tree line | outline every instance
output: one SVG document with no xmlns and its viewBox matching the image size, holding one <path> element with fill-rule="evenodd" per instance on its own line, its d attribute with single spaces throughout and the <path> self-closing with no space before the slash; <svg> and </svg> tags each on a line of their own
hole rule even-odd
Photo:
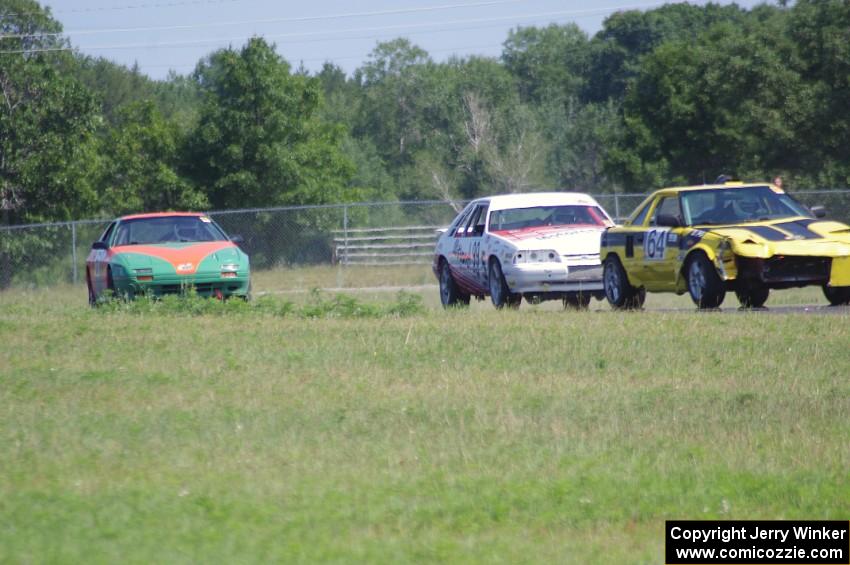
<svg viewBox="0 0 850 565">
<path fill-rule="evenodd" d="M 782 175 L 793 188 L 833 188 L 850 186 L 850 4 L 845 0 L 808 0 L 744 9 L 737 6 L 670 4 L 648 11 L 622 11 L 609 16 L 593 37 L 573 24 L 515 28 L 505 39 L 500 57 L 454 57 L 440 63 L 405 38 L 378 43 L 365 63 L 350 76 L 331 62 L 314 74 L 285 60 L 269 42 L 258 36 L 242 46 L 218 50 L 200 60 L 193 73 L 152 81 L 138 70 L 75 52 L 50 11 L 32 0 L 0 0 L 0 225 L 63 220 L 144 210 L 233 208 L 371 200 L 464 199 L 484 194 L 560 188 L 594 192 L 643 192 L 666 185 L 704 182 L 728 172 L 750 180 Z"/>
</svg>

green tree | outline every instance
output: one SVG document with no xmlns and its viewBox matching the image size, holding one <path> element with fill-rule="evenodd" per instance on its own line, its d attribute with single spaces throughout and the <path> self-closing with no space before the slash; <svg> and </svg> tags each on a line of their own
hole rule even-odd
<svg viewBox="0 0 850 565">
<path fill-rule="evenodd" d="M 457 167 L 462 174 L 459 190 L 463 196 L 469 198 L 479 196 L 483 193 L 513 193 L 539 189 L 544 182 L 543 177 L 545 157 L 547 148 L 532 112 L 528 107 L 519 105 L 510 112 L 495 114 L 481 97 L 475 91 L 467 91 L 463 97 L 465 114 L 463 123 L 466 136 L 466 144 L 457 157 Z"/>
<path fill-rule="evenodd" d="M 182 135 L 177 124 L 166 120 L 151 100 L 127 105 L 117 116 L 117 124 L 108 133 L 104 141 L 105 171 L 102 183 L 101 205 L 110 215 L 138 211 L 151 211 L 207 208 L 209 203 L 205 195 L 193 187 L 179 172 Z"/>
<path fill-rule="evenodd" d="M 354 132 L 355 136 L 363 136 L 371 138 L 389 167 L 398 170 L 411 164 L 416 150 L 420 148 L 427 132 L 422 128 L 424 113 L 421 104 L 427 100 L 425 87 L 426 73 L 434 67 L 425 51 L 404 39 L 397 39 L 392 41 L 378 44 L 366 64 L 355 72 L 355 80 L 362 88 L 362 103 Z"/>
<path fill-rule="evenodd" d="M 804 118 L 795 129 L 798 145 L 806 151 L 798 174 L 802 177 L 799 184 L 824 187 L 850 187 L 850 162 L 848 150 L 850 146 L 850 40 L 850 3 L 842 0 L 798 0 L 790 11 L 787 33 L 795 43 L 799 57 L 798 65 L 807 93 Z"/>
<path fill-rule="evenodd" d="M 592 103 L 584 105 L 565 106 L 561 104 L 549 103 L 542 105 L 538 111 L 541 115 L 546 134 L 550 141 L 550 150 L 547 156 L 547 171 L 557 186 L 563 189 L 596 192 L 616 191 L 617 186 L 607 171 L 610 149 L 619 141 L 622 134 L 622 117 L 619 105 L 612 101 L 602 103 Z"/>
<path fill-rule="evenodd" d="M 194 128 L 197 123 L 201 98 L 197 82 L 190 76 L 179 75 L 170 70 L 164 81 L 158 81 L 154 83 L 154 95 L 153 99 L 156 103 L 158 109 L 164 118 L 177 124 L 183 132 L 187 132 Z"/>
<path fill-rule="evenodd" d="M 336 123 L 343 124 L 350 128 L 354 126 L 358 113 L 361 101 L 361 90 L 358 84 L 353 80 L 348 79 L 344 71 L 339 67 L 330 63 L 325 63 L 322 69 L 316 76 L 321 86 L 323 94 L 323 102 L 318 111 L 322 119 L 330 123 Z"/>
<path fill-rule="evenodd" d="M 611 153 L 610 163 L 626 185 L 635 190 L 645 190 L 662 183 L 699 182 L 713 179 L 721 172 L 734 172 L 742 176 L 760 176 L 798 162 L 800 148 L 794 137 L 810 96 L 793 64 L 793 49 L 790 42 L 782 38 L 782 18 L 780 14 L 763 12 L 747 20 L 744 25 L 727 22 L 716 24 L 691 41 L 668 41 L 643 58 L 639 75 L 625 102 L 625 134 L 619 147 Z"/>
<path fill-rule="evenodd" d="M 68 53 L 43 51 L 67 46 L 66 41 L 58 35 L 62 27 L 32 0 L 1 0 L 0 5 L 0 62 L 0 195 L 3 223 L 8 224 L 47 220 L 67 220 L 92 212 L 96 207 L 96 192 L 92 180 L 97 162 L 94 134 L 98 122 L 95 100 L 80 82 L 62 70 L 73 64 Z"/>
<path fill-rule="evenodd" d="M 32 0 L 0 0 L 0 225 L 72 219 L 92 213 L 97 207 L 96 185 L 99 160 L 96 150 L 95 132 L 99 119 L 94 98 L 67 70 L 75 63 L 67 52 L 52 50 L 66 48 L 67 42 L 60 36 L 62 26 Z M 52 237 L 21 232 L 14 237 L 0 237 L 0 290 L 11 285 L 14 261 L 23 256 L 46 263 L 51 257 Z"/>
<path fill-rule="evenodd" d="M 212 206 L 219 209 L 288 204 L 306 204 L 344 201 L 350 197 L 346 189 L 354 167 L 341 153 L 339 145 L 344 130 L 338 126 L 321 122 L 316 115 L 321 96 L 318 80 L 291 74 L 289 66 L 264 39 L 253 38 L 240 50 L 226 49 L 215 52 L 199 65 L 195 74 L 203 100 L 200 111 L 197 129 L 191 135 L 187 167 L 198 186 L 206 188 Z"/>
<path fill-rule="evenodd" d="M 567 100 L 578 95 L 581 91 L 586 80 L 589 51 L 588 35 L 575 24 L 559 25 L 552 24 L 544 28 L 530 27 L 511 30 L 503 48 L 502 59 L 508 71 L 517 77 L 520 90 L 523 100 L 539 103 L 545 100 Z"/>
<path fill-rule="evenodd" d="M 99 100 L 102 114 L 110 126 L 118 122 L 121 109 L 129 104 L 143 100 L 153 98 L 156 83 L 141 73 L 137 65 L 129 68 L 106 59 L 81 56 L 77 59 L 74 73 L 79 79 Z"/>
<path fill-rule="evenodd" d="M 589 101 L 622 100 L 629 84 L 638 75 L 642 58 L 664 42 L 677 40 L 689 41 L 717 22 L 741 22 L 747 13 L 735 4 L 724 6 L 711 3 L 704 6 L 698 6 L 685 3 L 674 3 L 652 10 L 645 11 L 631 10 L 614 13 L 604 21 L 603 27 L 591 41 L 584 98 Z"/>
<path fill-rule="evenodd" d="M 388 171 L 386 164 L 372 138 L 365 136 L 355 136 L 351 133 L 359 118 L 362 101 L 362 91 L 360 85 L 354 80 L 349 78 L 341 68 L 331 63 L 325 63 L 316 77 L 321 84 L 323 95 L 323 103 L 318 110 L 318 114 L 324 122 L 344 125 L 346 131 L 341 142 L 341 148 L 344 155 L 353 163 L 355 170 L 349 182 L 349 191 L 352 199 L 361 200 L 392 200 L 398 197 L 397 184 Z"/>
</svg>

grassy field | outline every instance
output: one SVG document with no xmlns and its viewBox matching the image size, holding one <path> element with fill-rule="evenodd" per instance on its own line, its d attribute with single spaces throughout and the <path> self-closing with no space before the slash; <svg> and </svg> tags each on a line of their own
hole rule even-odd
<svg viewBox="0 0 850 565">
<path fill-rule="evenodd" d="M 644 313 L 613 313 L 596 301 L 589 312 L 563 312 L 550 305 L 498 313 L 486 304 L 448 313 L 434 307 L 436 290 L 423 290 L 426 308 L 364 310 L 308 310 L 315 298 L 305 294 L 273 295 L 268 305 L 293 300 L 290 308 L 226 306 L 201 314 L 169 307 L 88 309 L 80 288 L 0 293 L 0 562 L 482 562 L 591 562 L 662 563 L 664 519 L 847 519 L 850 515 L 850 315 L 730 314 L 656 311 L 690 304 L 685 299 L 652 297 Z M 336 286 L 334 269 L 258 275 L 257 291 L 288 291 L 314 280 L 316 286 Z M 770 303 L 825 303 L 817 291 L 780 292 Z M 412 271 L 395 277 L 398 284 L 432 284 Z M 361 300 L 396 301 L 392 293 L 365 293 Z"/>
</svg>

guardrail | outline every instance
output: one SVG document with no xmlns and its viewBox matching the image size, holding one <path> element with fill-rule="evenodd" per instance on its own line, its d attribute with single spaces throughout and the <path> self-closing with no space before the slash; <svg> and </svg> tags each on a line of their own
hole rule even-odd
<svg viewBox="0 0 850 565">
<path fill-rule="evenodd" d="M 405 265 L 430 263 L 439 229 L 444 226 L 417 226 L 374 228 L 357 228 L 332 231 L 334 238 L 334 262 L 344 265 Z"/>
</svg>

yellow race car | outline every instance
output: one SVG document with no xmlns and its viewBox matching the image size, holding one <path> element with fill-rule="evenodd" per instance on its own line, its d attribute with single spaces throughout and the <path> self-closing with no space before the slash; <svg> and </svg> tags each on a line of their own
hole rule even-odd
<svg viewBox="0 0 850 565">
<path fill-rule="evenodd" d="M 647 291 L 689 293 L 698 308 L 718 308 L 724 300 L 727 290 L 734 290 L 743 308 L 763 307 L 771 290 L 812 285 L 821 286 L 828 301 L 834 305 L 850 303 L 850 226 L 824 219 L 825 211 L 822 207 L 807 208 L 775 185 L 764 183 L 746 184 L 735 181 L 719 184 L 661 189 L 649 196 L 623 225 L 606 229 L 601 238 L 601 256 L 604 260 L 603 282 L 607 299 L 614 309 L 641 308 Z"/>
</svg>

